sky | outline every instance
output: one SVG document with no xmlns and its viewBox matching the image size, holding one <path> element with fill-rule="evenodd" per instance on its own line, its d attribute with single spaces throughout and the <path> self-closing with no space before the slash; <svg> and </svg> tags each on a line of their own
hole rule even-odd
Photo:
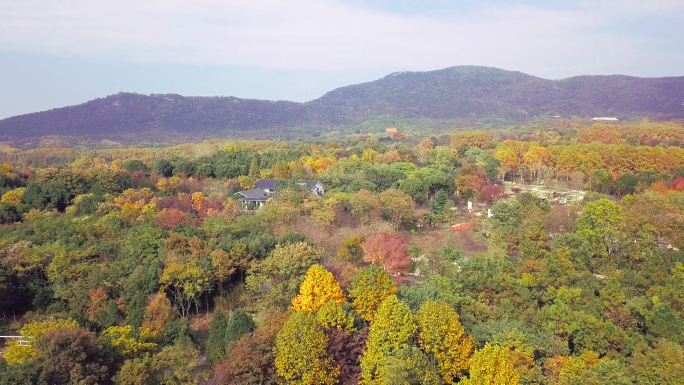
<svg viewBox="0 0 684 385">
<path fill-rule="evenodd" d="M 512 70 L 554 80 L 579 75 L 621 74 L 645 77 L 684 76 L 684 0 L 502 1 L 384 0 L 115 0 L 0 0 L 0 118 L 72 105 L 124 91 L 142 93 L 175 93 L 188 96 L 211 95 L 278 100 L 306 101 L 314 99 L 335 88 L 374 80 L 396 71 L 430 71 L 458 65 L 480 65 Z"/>
</svg>

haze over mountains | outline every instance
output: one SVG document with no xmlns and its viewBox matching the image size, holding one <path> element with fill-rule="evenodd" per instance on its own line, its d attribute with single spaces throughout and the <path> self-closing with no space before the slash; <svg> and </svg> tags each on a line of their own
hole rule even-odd
<svg viewBox="0 0 684 385">
<path fill-rule="evenodd" d="M 323 131 L 342 126 L 350 127 L 379 116 L 469 121 L 475 123 L 494 118 L 520 122 L 534 118 L 555 116 L 570 117 L 615 116 L 619 118 L 654 117 L 665 119 L 684 118 L 684 77 L 642 78 L 617 75 L 609 76 L 581 76 L 558 80 L 548 80 L 521 73 L 486 67 L 458 66 L 435 71 L 394 73 L 372 82 L 338 88 L 317 99 L 303 103 L 246 99 L 234 97 L 185 97 L 173 94 L 149 95 L 121 93 L 74 106 L 12 117 L 0 121 L 0 139 L 7 140 L 52 135 L 73 136 L 143 134 L 147 132 L 214 134 L 228 135 L 239 132 L 294 127 L 308 127 Z"/>
</svg>

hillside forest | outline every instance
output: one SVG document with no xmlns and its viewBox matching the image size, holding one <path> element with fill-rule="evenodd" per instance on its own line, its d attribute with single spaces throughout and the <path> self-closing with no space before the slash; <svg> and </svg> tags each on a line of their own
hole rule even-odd
<svg viewBox="0 0 684 385">
<path fill-rule="evenodd" d="M 644 121 L 633 123 L 551 123 L 519 129 L 461 131 L 431 136 L 404 133 L 324 136 L 313 142 L 245 141 L 211 141 L 163 147 L 61 147 L 58 140 L 44 139 L 40 148 L 24 149 L 2 142 L 0 152 L 0 334 L 19 337 L 0 340 L 0 384 L 679 384 L 684 383 L 684 153 L 684 127 L 678 124 Z M 281 179 L 271 199 L 260 209 L 245 208 L 234 193 L 251 188 L 259 178 Z M 316 180 L 326 187 L 323 197 L 314 197 L 296 181 Z M 470 223 L 456 232 L 452 224 Z"/>
<path fill-rule="evenodd" d="M 0 141 L 28 141 L 48 135 L 110 139 L 133 144 L 165 138 L 194 142 L 214 138 L 277 139 L 300 140 L 305 137 L 312 139 L 332 130 L 347 133 L 376 132 L 388 127 L 432 133 L 462 128 L 487 126 L 499 128 L 506 125 L 526 124 L 540 120 L 583 119 L 602 116 L 630 120 L 646 117 L 663 121 L 684 119 L 684 77 L 644 78 L 618 75 L 604 76 L 578 76 L 557 80 L 544 79 L 519 72 L 480 66 L 455 66 L 433 71 L 420 72 L 410 71 L 396 72 L 374 81 L 337 88 L 326 93 L 319 98 L 302 103 L 229 97 L 187 97 L 175 94 L 155 94 L 149 95 L 122 92 L 78 105 L 0 119 Z"/>
</svg>

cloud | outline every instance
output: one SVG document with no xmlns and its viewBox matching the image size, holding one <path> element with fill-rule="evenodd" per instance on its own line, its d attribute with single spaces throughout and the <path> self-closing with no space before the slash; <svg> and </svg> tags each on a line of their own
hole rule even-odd
<svg viewBox="0 0 684 385">
<path fill-rule="evenodd" d="M 181 0 L 117 1 L 74 0 L 51 1 L 38 0 L 0 1 L 0 49 L 142 63 L 176 63 L 180 64 L 256 66 L 278 69 L 341 71 L 357 71 L 389 68 L 396 69 L 425 70 L 460 64 L 487 65 L 520 70 L 544 76 L 581 73 L 603 73 L 637 66 L 645 60 L 639 56 L 649 52 L 649 37 L 641 34 L 627 38 L 611 31 L 610 26 L 622 17 L 637 17 L 642 12 L 659 15 L 671 15 L 680 2 L 666 1 L 658 5 L 640 1 L 616 2 L 609 0 L 562 10 L 535 7 L 529 5 L 483 6 L 460 12 L 446 12 L 439 16 L 398 13 L 352 3 L 324 0 L 257 1 Z"/>
</svg>

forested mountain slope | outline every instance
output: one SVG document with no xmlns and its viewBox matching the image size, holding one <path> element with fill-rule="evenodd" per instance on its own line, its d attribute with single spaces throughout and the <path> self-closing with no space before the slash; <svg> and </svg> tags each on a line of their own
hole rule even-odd
<svg viewBox="0 0 684 385">
<path fill-rule="evenodd" d="M 448 120 L 464 120 L 476 123 L 489 117 L 521 122 L 535 117 L 568 116 L 590 117 L 597 116 L 684 118 L 684 77 L 656 78 L 640 78 L 624 76 L 582 76 L 559 80 L 548 80 L 521 73 L 486 67 L 459 66 L 436 71 L 394 73 L 375 81 L 339 88 L 327 93 L 320 98 L 304 103 L 242 99 L 233 97 L 185 97 L 178 95 L 146 95 L 121 93 L 75 106 L 62 108 L 0 120 L 0 138 L 5 139 L 34 137 L 44 135 L 116 135 L 157 131 L 195 133 L 207 135 L 289 127 L 307 127 L 320 131 L 339 126 L 352 126 L 377 116 L 386 115 L 398 118 L 422 118 Z"/>
</svg>

